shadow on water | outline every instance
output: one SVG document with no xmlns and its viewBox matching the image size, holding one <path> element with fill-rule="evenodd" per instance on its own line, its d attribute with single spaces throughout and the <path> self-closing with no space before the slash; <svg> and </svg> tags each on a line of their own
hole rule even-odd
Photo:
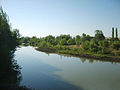
<svg viewBox="0 0 120 90">
<path fill-rule="evenodd" d="M 21 85 L 25 85 L 25 86 L 34 88 L 37 90 L 87 90 L 87 88 L 91 90 L 95 90 L 99 89 L 106 90 L 114 90 L 111 88 L 115 88 L 115 90 L 120 90 L 119 87 L 119 66 L 113 65 L 109 63 L 96 63 L 96 61 L 92 59 L 89 60 L 84 58 L 80 59 L 81 60 L 79 64 L 79 59 L 73 58 L 75 57 L 68 58 L 64 58 L 64 56 L 55 55 L 55 54 L 49 56 L 49 53 L 47 56 L 45 53 L 37 51 L 32 47 L 22 47 L 22 48 L 16 51 L 15 56 L 18 63 L 22 68 L 21 70 L 22 78 Z M 65 60 L 70 60 L 70 62 L 68 61 Z M 92 64 L 93 62 L 93 66 Z M 62 59 L 64 60 L 61 60 Z M 82 64 L 83 63 L 85 64 Z M 96 82 L 93 82 L 94 81 Z"/>
<path fill-rule="evenodd" d="M 10 54 L 2 54 L 4 53 L 0 52 L 1 57 L 0 55 L 0 90 L 84 90 L 80 88 L 78 88 L 75 86 L 63 80 L 58 76 L 54 74 L 49 74 L 54 71 L 59 70 L 54 67 L 50 66 L 46 64 L 40 64 L 41 69 L 35 68 L 31 70 L 30 69 L 33 67 L 30 65 L 29 64 L 30 68 L 29 66 L 29 71 L 27 72 L 31 72 L 33 73 L 26 73 L 29 75 L 25 76 L 31 81 L 26 83 L 32 83 L 31 82 L 33 83 L 31 85 L 29 84 L 31 86 L 27 86 L 25 83 L 21 85 L 21 83 L 23 80 L 23 76 L 21 72 L 22 69 L 21 68 L 17 63 L 17 62 L 14 58 L 14 52 L 15 50 L 11 52 L 8 53 Z M 35 77 L 34 75 L 37 73 L 34 73 L 34 71 L 40 73 Z M 35 88 L 38 87 L 40 88 Z"/>
<path fill-rule="evenodd" d="M 55 74 L 55 72 L 60 71 L 62 70 L 55 67 L 42 62 L 42 61 L 36 58 L 35 56 L 40 55 L 40 54 L 35 52 L 33 48 L 27 47 L 29 48 L 23 48 L 18 50 L 16 54 L 16 58 L 18 61 L 19 65 L 23 66 L 22 67 L 21 72 L 23 78 L 21 82 L 21 85 L 24 85 L 28 87 L 34 88 L 36 90 L 84 90 L 80 87 L 78 87 L 70 83 L 65 80 L 62 79 L 59 75 Z M 25 51 L 29 50 L 29 52 L 25 54 L 23 54 L 21 55 L 22 52 L 27 52 Z"/>
<path fill-rule="evenodd" d="M 1 49 L 0 51 L 0 90 L 31 90 L 26 87 L 24 87 L 27 86 L 33 88 L 35 88 L 37 90 L 85 90 L 81 87 L 78 87 L 74 85 L 73 85 L 68 82 L 64 80 L 59 76 L 54 73 L 54 72 L 59 71 L 61 70 L 56 68 L 56 67 L 43 63 L 39 61 L 39 64 L 37 59 L 36 61 L 34 55 L 34 54 L 30 52 L 30 57 L 29 55 L 24 56 L 25 53 L 22 54 L 24 55 L 20 55 L 24 57 L 18 59 L 22 60 L 26 62 L 26 64 L 24 63 L 23 69 L 25 68 L 24 72 L 21 75 L 21 71 L 22 71 L 14 58 L 14 51 L 7 53 L 9 54 L 1 53 Z M 22 86 L 20 84 L 22 81 L 22 76 L 25 76 L 24 78 L 29 81 L 23 81 L 22 85 L 25 85 L 26 86 Z M 86 62 L 87 59 L 83 58 L 81 60 L 83 63 Z M 94 63 L 94 60 L 90 58 L 89 63 Z M 36 54 L 40 55 L 40 53 L 35 53 L 35 57 L 36 55 Z M 25 83 L 29 83 L 28 85 Z M 32 51 L 34 52 L 33 48 Z M 28 50 L 30 49 L 29 47 Z M 18 55 L 19 57 L 19 54 Z M 62 59 L 62 56 L 61 57 Z M 28 59 L 30 60 L 27 60 Z M 26 72 L 26 75 L 25 74 Z M 25 75 L 22 75 L 23 74 Z"/>
<path fill-rule="evenodd" d="M 35 83 L 30 86 L 32 86 L 37 90 L 84 90 L 82 88 L 75 86 L 63 80 L 61 80 L 63 79 L 58 76 L 54 74 L 50 74 L 52 75 L 48 74 L 50 75 L 40 72 L 39 74 L 39 78 L 34 77 L 33 79 L 34 79 L 32 83 Z"/>
<path fill-rule="evenodd" d="M 22 79 L 20 71 L 20 68 L 17 64 L 16 60 L 13 59 L 14 55 L 14 51 L 16 50 L 9 51 L 11 52 L 5 52 L 7 51 L 3 52 L 2 51 L 1 49 L 0 54 L 0 90 L 27 90 L 29 89 L 24 86 L 19 86 L 20 82 Z"/>
</svg>

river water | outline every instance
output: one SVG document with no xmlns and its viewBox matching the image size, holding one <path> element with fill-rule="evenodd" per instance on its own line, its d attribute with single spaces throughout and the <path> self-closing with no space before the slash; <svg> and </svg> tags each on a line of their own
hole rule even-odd
<svg viewBox="0 0 120 90">
<path fill-rule="evenodd" d="M 22 80 L 20 84 L 32 88 L 36 90 L 120 90 L 120 65 L 119 63 L 103 62 L 96 60 L 90 60 L 81 58 L 73 57 L 62 56 L 57 54 L 49 54 L 35 50 L 33 47 L 21 47 L 20 49 L 19 47 L 15 53 L 15 58 L 17 61 L 17 62 L 21 67 Z"/>
</svg>

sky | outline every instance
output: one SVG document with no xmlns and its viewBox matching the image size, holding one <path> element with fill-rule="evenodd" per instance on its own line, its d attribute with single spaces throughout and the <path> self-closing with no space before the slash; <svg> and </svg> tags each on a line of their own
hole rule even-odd
<svg viewBox="0 0 120 90">
<path fill-rule="evenodd" d="M 111 35 L 112 27 L 118 28 L 119 32 L 119 37 L 120 35 L 120 0 L 0 0 L 0 4 L 9 17 L 10 21 L 10 23 L 13 29 L 15 28 L 19 29 L 22 36 L 32 36 L 43 37 L 48 35 L 52 35 L 57 36 L 61 34 L 69 34 L 72 36 L 78 35 L 82 35 L 82 33 L 85 33 L 93 36 L 95 32 L 95 30 L 102 30 L 105 36 L 110 37 Z"/>
</svg>

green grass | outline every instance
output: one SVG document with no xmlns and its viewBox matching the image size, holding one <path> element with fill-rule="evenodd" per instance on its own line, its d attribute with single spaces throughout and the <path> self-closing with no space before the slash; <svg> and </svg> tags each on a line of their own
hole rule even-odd
<svg viewBox="0 0 120 90">
<path fill-rule="evenodd" d="M 61 46 L 53 46 L 51 47 L 39 47 L 37 50 L 45 52 L 52 53 L 65 54 L 78 57 L 82 57 L 95 59 L 109 61 L 115 61 L 119 62 L 120 60 L 120 56 L 113 56 L 110 54 L 106 54 L 94 53 L 89 51 L 85 51 L 80 48 L 75 47 Z"/>
</svg>

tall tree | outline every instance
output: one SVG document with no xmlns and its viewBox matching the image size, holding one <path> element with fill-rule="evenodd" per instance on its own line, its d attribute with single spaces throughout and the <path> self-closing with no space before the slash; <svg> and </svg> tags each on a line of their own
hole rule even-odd
<svg viewBox="0 0 120 90">
<path fill-rule="evenodd" d="M 100 30 L 96 30 L 95 33 L 95 37 L 94 38 L 98 40 L 104 40 L 105 38 L 105 37 L 102 31 Z"/>
<path fill-rule="evenodd" d="M 112 29 L 112 39 L 114 39 L 114 26 Z"/>
<path fill-rule="evenodd" d="M 118 39 L 118 29 L 116 27 L 116 39 Z"/>
<path fill-rule="evenodd" d="M 9 20 L 7 14 L 2 10 L 4 9 L 0 8 L 0 55 L 5 54 L 9 54 L 10 50 L 11 52 L 15 50 L 15 49 L 19 44 L 18 40 L 19 38 L 19 31 L 17 30 L 11 31 L 11 27 L 10 29 L 11 26 L 9 24 Z"/>
</svg>

